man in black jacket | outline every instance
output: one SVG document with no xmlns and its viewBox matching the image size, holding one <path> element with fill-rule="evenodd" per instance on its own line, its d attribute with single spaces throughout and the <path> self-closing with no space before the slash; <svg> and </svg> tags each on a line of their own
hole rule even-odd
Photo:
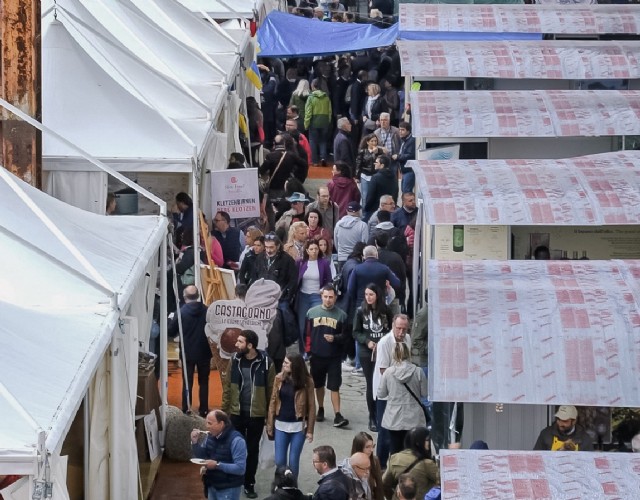
<svg viewBox="0 0 640 500">
<path fill-rule="evenodd" d="M 384 195 L 390 195 L 395 200 L 397 200 L 398 194 L 398 184 L 397 179 L 390 167 L 391 163 L 390 157 L 386 155 L 380 155 L 375 160 L 374 165 L 376 172 L 372 177 L 368 188 L 367 195 L 364 205 L 363 212 L 363 220 L 367 222 L 378 206 L 380 198 Z"/>
<path fill-rule="evenodd" d="M 256 279 L 262 278 L 274 281 L 280 286 L 282 293 L 279 301 L 286 301 L 292 304 L 297 290 L 298 274 L 297 267 L 292 257 L 282 250 L 282 245 L 280 240 L 275 233 L 268 233 L 265 237 L 265 250 L 256 258 L 255 269 L 255 273 Z"/>
<path fill-rule="evenodd" d="M 325 445 L 314 448 L 313 452 L 313 466 L 321 477 L 318 483 L 318 488 L 313 496 L 313 500 L 348 500 L 353 486 L 350 479 L 337 467 L 335 451 L 331 446 Z"/>
<path fill-rule="evenodd" d="M 180 309 L 183 333 L 182 338 L 184 345 L 181 351 L 185 359 L 181 359 L 187 371 L 187 381 L 183 381 L 182 409 L 185 414 L 191 407 L 194 371 L 197 366 L 199 391 L 199 413 L 203 418 L 207 416 L 208 412 L 209 377 L 210 371 L 210 362 L 212 355 L 205 332 L 207 307 L 199 301 L 199 291 L 193 284 L 184 288 L 184 297 L 185 303 Z M 168 335 L 173 338 L 179 334 L 178 317 L 177 313 L 168 325 Z"/>
<path fill-rule="evenodd" d="M 351 122 L 345 117 L 341 117 L 337 122 L 338 131 L 334 139 L 333 148 L 334 162 L 342 161 L 348 164 L 352 170 L 355 168 L 355 160 L 356 156 L 350 136 L 352 128 Z"/>
</svg>

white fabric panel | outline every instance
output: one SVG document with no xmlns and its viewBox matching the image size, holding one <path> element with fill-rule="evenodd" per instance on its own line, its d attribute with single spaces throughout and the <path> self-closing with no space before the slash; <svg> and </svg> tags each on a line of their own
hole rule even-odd
<svg viewBox="0 0 640 500">
<path fill-rule="evenodd" d="M 228 138 L 227 145 L 227 150 L 229 154 L 232 152 L 241 152 L 242 150 L 239 136 L 238 117 L 240 110 L 241 100 L 236 92 L 232 92 L 229 97 L 227 108 L 228 118 L 228 129 L 226 130 Z"/>
<path fill-rule="evenodd" d="M 53 485 L 52 496 L 52 500 L 69 500 L 69 496 L 66 482 L 68 457 L 50 456 L 51 472 L 51 481 Z M 0 490 L 0 495 L 6 500 L 27 500 L 32 499 L 33 491 L 33 487 L 32 482 L 28 476 L 20 479 L 15 483 L 6 488 Z"/>
<path fill-rule="evenodd" d="M 201 131 L 193 130 L 193 139 L 182 136 L 156 111 L 144 104 L 117 83 L 88 56 L 70 36 L 62 24 L 54 21 L 43 35 L 43 70 L 43 122 L 82 149 L 99 158 L 160 158 L 185 160 L 193 157 L 195 145 L 204 138 L 208 126 L 203 123 Z M 78 157 L 77 151 L 43 134 L 43 156 Z M 199 127 L 196 121 L 191 127 Z"/>
<path fill-rule="evenodd" d="M 111 159 L 101 158 L 100 161 L 109 167 L 119 172 L 141 172 L 174 173 L 191 173 L 192 170 L 190 157 L 181 162 L 162 159 L 146 158 L 148 159 Z M 43 159 L 43 171 L 60 171 L 79 172 L 90 171 L 103 172 L 93 164 L 80 157 L 70 158 L 49 157 Z"/>
<path fill-rule="evenodd" d="M 108 187 L 108 177 L 106 173 L 102 171 L 90 172 L 75 172 L 53 171 L 48 174 L 45 191 L 52 196 L 68 204 L 90 212 L 103 215 L 105 214 L 106 202 Z"/>
<path fill-rule="evenodd" d="M 413 121 L 413 132 L 415 136 L 432 138 L 447 137 L 584 137 L 640 134 L 640 91 L 548 90 L 544 91 L 459 91 L 437 92 L 410 92 Z"/>
<path fill-rule="evenodd" d="M 475 32 L 548 33 L 582 35 L 588 34 L 621 33 L 635 34 L 640 32 L 640 9 L 635 5 L 599 5 L 577 6 L 564 4 L 540 5 L 492 5 L 414 4 L 402 3 L 399 9 L 399 21 L 400 31 L 430 31 Z"/>
<path fill-rule="evenodd" d="M 127 498 L 132 499 L 137 497 L 139 463 L 137 457 L 137 453 L 135 433 L 135 408 L 137 393 L 138 359 L 138 323 L 136 318 L 124 317 L 122 327 L 116 328 L 111 346 L 110 361 L 110 376 L 109 407 L 110 411 L 109 434 L 109 498 Z"/>
<path fill-rule="evenodd" d="M 253 18 L 253 10 L 262 10 L 262 6 L 265 2 L 271 0 L 235 0 L 231 1 L 205 0 L 178 0 L 187 8 L 194 12 L 204 12 L 214 19 Z"/>
<path fill-rule="evenodd" d="M 429 267 L 429 397 L 434 401 L 534 404 L 573 404 L 583 406 L 640 407 L 640 390 L 636 383 L 640 376 L 640 346 L 635 340 L 640 334 L 640 290 L 637 279 L 640 274 L 640 261 L 430 261 Z"/>
<path fill-rule="evenodd" d="M 561 160 L 468 160 L 414 161 L 410 163 L 415 172 L 419 195 L 425 204 L 426 220 L 428 224 L 546 225 L 573 225 L 639 224 L 640 218 L 640 151 L 622 151 Z"/>
<path fill-rule="evenodd" d="M 133 296 L 126 314 L 137 319 L 138 323 L 138 337 L 141 343 L 143 349 L 148 350 L 148 345 L 152 320 L 157 279 L 159 270 L 158 261 L 158 252 L 149 260 L 144 274 L 140 279 L 136 287 L 136 292 Z"/>
<path fill-rule="evenodd" d="M 211 134 L 211 140 L 208 148 L 208 152 L 205 158 L 206 164 L 206 168 L 211 171 L 225 169 L 227 165 L 228 154 L 227 147 L 228 139 L 227 134 L 217 133 Z M 211 175 L 206 174 L 201 188 L 202 204 L 202 209 L 210 222 L 213 212 L 211 193 Z"/>
<path fill-rule="evenodd" d="M 90 421 L 89 450 L 89 469 L 91 473 L 89 484 L 89 490 L 84 492 L 87 500 L 109 500 L 109 411 L 105 404 L 109 399 L 109 354 L 105 353 L 98 366 L 89 391 Z"/>
<path fill-rule="evenodd" d="M 518 452 L 479 450 L 444 450 L 440 450 L 442 499 L 470 500 L 479 498 L 479 492 L 483 492 L 482 497 L 508 499 L 550 498 L 561 500 L 576 498 L 587 500 L 606 498 L 633 498 L 640 489 L 640 455 L 629 453 L 611 453 L 595 452 L 583 453 L 556 451 L 537 452 L 531 451 Z"/>
<path fill-rule="evenodd" d="M 514 79 L 631 79 L 640 78 L 640 42 L 555 40 L 551 41 L 493 41 L 489 42 L 437 41 L 413 41 L 399 40 L 397 44 L 402 63 L 402 74 L 417 77 L 472 77 Z"/>
</svg>

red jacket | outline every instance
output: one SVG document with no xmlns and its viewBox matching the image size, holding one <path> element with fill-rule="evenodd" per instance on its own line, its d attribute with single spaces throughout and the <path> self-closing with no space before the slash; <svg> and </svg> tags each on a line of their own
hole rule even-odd
<svg viewBox="0 0 640 500">
<path fill-rule="evenodd" d="M 330 194 L 331 200 L 337 204 L 339 208 L 339 218 L 342 218 L 347 212 L 347 205 L 352 201 L 360 202 L 361 198 L 360 192 L 355 180 L 340 176 L 339 177 L 335 177 L 328 183 L 328 189 Z"/>
</svg>

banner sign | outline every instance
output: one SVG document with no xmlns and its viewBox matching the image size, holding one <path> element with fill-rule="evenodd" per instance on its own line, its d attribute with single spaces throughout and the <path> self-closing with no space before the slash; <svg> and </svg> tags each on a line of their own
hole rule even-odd
<svg viewBox="0 0 640 500">
<path fill-rule="evenodd" d="M 256 217 L 260 216 L 258 181 L 258 174 L 256 168 L 249 168 L 245 169 L 211 171 L 212 209 L 213 214 L 219 211 L 223 211 L 228 213 L 232 219 L 240 219 Z"/>
</svg>

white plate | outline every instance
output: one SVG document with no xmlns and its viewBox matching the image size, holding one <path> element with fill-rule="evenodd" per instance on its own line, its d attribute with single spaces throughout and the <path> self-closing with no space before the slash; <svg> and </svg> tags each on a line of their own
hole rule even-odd
<svg viewBox="0 0 640 500">
<path fill-rule="evenodd" d="M 206 463 L 206 459 L 192 458 L 190 461 L 195 464 L 199 465 L 203 465 Z"/>
</svg>

